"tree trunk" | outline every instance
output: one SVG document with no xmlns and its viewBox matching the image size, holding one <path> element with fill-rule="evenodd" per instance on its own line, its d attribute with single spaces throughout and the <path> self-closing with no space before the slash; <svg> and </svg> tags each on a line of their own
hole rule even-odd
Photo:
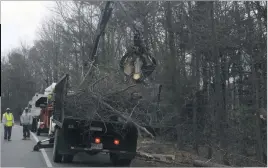
<svg viewBox="0 0 268 168">
<path fill-rule="evenodd" d="M 200 75 L 200 71 L 199 73 L 200 67 L 200 57 L 199 53 L 201 53 L 197 50 L 195 54 L 193 56 L 193 60 L 191 61 L 194 61 L 193 67 L 192 69 L 194 74 L 192 76 L 192 80 L 194 84 L 194 86 L 192 94 L 194 98 L 193 101 L 193 127 L 194 143 L 193 147 L 197 154 L 199 153 L 198 149 L 200 137 L 200 133 L 198 132 L 202 131 L 198 129 L 197 112 L 198 107 L 197 98 L 197 94 L 195 94 L 199 91 Z M 200 117 L 200 114 L 199 115 Z"/>
<path fill-rule="evenodd" d="M 176 72 L 176 55 L 175 42 L 175 38 L 174 33 L 172 29 L 172 11 L 171 2 L 166 2 L 167 7 L 166 8 L 167 12 L 166 19 L 167 23 L 168 37 L 168 41 L 170 52 L 170 56 L 168 58 L 169 71 L 168 72 L 171 79 L 172 88 L 173 94 L 172 98 L 174 99 L 176 96 L 176 80 L 175 76 Z"/>
<path fill-rule="evenodd" d="M 225 112 L 223 108 L 222 102 L 223 102 L 222 96 L 223 94 L 221 84 L 221 75 L 222 73 L 220 67 L 220 59 L 219 50 L 217 42 L 217 37 L 215 24 L 214 19 L 214 2 L 210 2 L 211 6 L 210 16 L 211 20 L 212 35 L 212 39 L 213 51 L 212 49 L 213 57 L 216 59 L 214 60 L 215 66 L 215 84 L 216 104 L 216 124 L 217 122 L 216 128 L 217 134 L 220 139 L 220 144 L 223 150 L 224 154 L 223 152 L 223 156 L 227 155 L 226 154 L 224 151 L 225 150 L 227 150 L 227 146 L 225 133 L 225 129 L 224 124 L 226 123 Z M 226 159 L 223 159 L 224 162 L 226 162 Z"/>
<path fill-rule="evenodd" d="M 249 45 L 247 46 L 250 57 L 251 55 L 252 61 L 251 65 L 252 75 L 252 79 L 253 93 L 255 93 L 255 107 L 254 109 L 256 113 L 256 128 L 255 126 L 256 132 L 256 139 L 257 143 L 256 145 L 257 159 L 262 162 L 263 160 L 263 147 L 261 137 L 260 119 L 259 104 L 259 79 L 257 78 L 256 63 L 256 59 L 253 54 L 253 50 L 252 45 Z M 248 41 L 252 41 L 253 40 L 252 33 L 254 31 L 253 26 L 253 20 L 250 15 L 251 11 L 250 9 L 249 2 L 245 2 L 246 9 L 247 13 L 248 21 L 249 21 L 247 33 L 247 39 Z"/>
<path fill-rule="evenodd" d="M 174 106 L 174 110 L 173 108 L 174 113 L 180 113 L 179 109 L 176 107 L 179 107 L 177 103 L 177 105 L 175 104 L 179 101 L 178 96 L 180 96 L 177 89 L 180 86 L 176 86 L 176 77 L 180 78 L 180 77 L 179 73 L 177 76 L 176 71 L 176 55 L 175 42 L 175 38 L 174 33 L 172 28 L 173 26 L 173 15 L 171 2 L 168 1 L 164 4 L 166 4 L 166 20 L 167 26 L 168 42 L 169 50 L 170 50 L 167 63 L 168 63 L 168 72 L 167 70 L 168 76 L 171 80 L 171 87 L 172 101 L 171 101 Z M 177 142 L 179 147 L 182 147 L 181 134 L 181 130 L 178 130 L 177 128 Z"/>
<path fill-rule="evenodd" d="M 103 54 L 99 57 L 102 59 L 98 61 L 104 64 L 102 65 L 104 65 L 109 62 L 107 61 L 111 58 L 107 58 L 106 55 L 106 49 L 109 48 L 105 46 L 105 33 L 101 36 L 101 40 L 102 44 L 101 42 L 102 53 L 100 54 Z M 109 42 L 110 38 L 110 34 L 108 32 L 107 35 L 108 47 L 110 45 Z M 108 50 L 108 52 L 112 52 L 110 51 Z"/>
</svg>

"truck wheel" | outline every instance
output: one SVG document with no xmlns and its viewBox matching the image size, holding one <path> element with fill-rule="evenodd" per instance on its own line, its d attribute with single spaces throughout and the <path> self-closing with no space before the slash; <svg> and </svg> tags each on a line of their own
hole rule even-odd
<svg viewBox="0 0 268 168">
<path fill-rule="evenodd" d="M 112 153 L 110 153 L 110 159 L 113 165 L 113 166 L 118 167 L 129 167 L 131 163 L 132 159 L 120 159 L 118 154 Z"/>
<path fill-rule="evenodd" d="M 59 131 L 61 130 L 57 129 L 56 130 L 54 142 L 53 149 L 53 156 L 52 157 L 54 162 L 59 163 L 57 162 L 61 162 L 62 158 L 62 157 L 61 153 L 60 155 L 58 149 L 59 141 L 59 137 L 58 139 L 59 135 Z"/>
<path fill-rule="evenodd" d="M 127 132 L 127 133 L 125 137 L 125 139 L 128 143 L 128 151 L 131 152 L 136 152 L 137 148 L 138 131 L 137 127 L 132 123 L 127 123 L 127 128 L 126 126 Z"/>
<path fill-rule="evenodd" d="M 63 162 L 67 163 L 71 163 L 73 161 L 74 155 L 63 155 Z"/>
</svg>

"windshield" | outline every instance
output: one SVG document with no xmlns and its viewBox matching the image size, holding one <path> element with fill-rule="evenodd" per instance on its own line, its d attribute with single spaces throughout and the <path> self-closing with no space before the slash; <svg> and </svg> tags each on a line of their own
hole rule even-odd
<svg viewBox="0 0 268 168">
<path fill-rule="evenodd" d="M 47 97 L 42 97 L 38 99 L 35 104 L 35 107 L 40 107 L 41 103 L 42 104 L 46 105 L 47 103 Z"/>
</svg>

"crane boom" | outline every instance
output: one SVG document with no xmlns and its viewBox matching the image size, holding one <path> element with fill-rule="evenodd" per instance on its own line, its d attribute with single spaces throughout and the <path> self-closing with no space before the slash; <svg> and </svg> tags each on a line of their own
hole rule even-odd
<svg viewBox="0 0 268 168">
<path fill-rule="evenodd" d="M 113 2 L 109 1 L 107 1 L 100 21 L 97 28 L 97 32 L 94 40 L 93 47 L 91 51 L 92 51 L 89 58 L 90 61 L 94 61 L 99 43 L 101 35 L 103 34 L 109 20 L 113 9 Z"/>
</svg>

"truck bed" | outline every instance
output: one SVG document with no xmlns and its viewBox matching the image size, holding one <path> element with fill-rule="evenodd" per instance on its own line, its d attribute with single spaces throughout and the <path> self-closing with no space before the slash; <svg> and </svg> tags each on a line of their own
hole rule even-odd
<svg viewBox="0 0 268 168">
<path fill-rule="evenodd" d="M 71 161 L 77 152 L 85 152 L 91 155 L 97 154 L 99 152 L 106 152 L 110 154 L 110 158 L 114 165 L 130 165 L 131 161 L 135 156 L 137 147 L 138 130 L 134 124 L 130 122 L 118 122 L 118 118 L 104 108 L 101 109 L 96 107 L 99 103 L 94 103 L 88 104 L 88 102 L 92 102 L 87 98 L 81 103 L 81 100 L 72 94 L 72 99 L 68 101 L 67 91 L 68 85 L 68 74 L 62 77 L 55 87 L 53 106 L 54 107 L 53 116 L 53 121 L 56 125 L 55 131 L 53 151 L 53 161 L 60 162 L 62 158 L 66 160 Z M 89 105 L 86 107 L 81 107 L 81 104 L 86 105 Z M 76 103 L 80 103 L 77 107 Z M 98 113 L 95 112 L 99 109 Z"/>
</svg>

